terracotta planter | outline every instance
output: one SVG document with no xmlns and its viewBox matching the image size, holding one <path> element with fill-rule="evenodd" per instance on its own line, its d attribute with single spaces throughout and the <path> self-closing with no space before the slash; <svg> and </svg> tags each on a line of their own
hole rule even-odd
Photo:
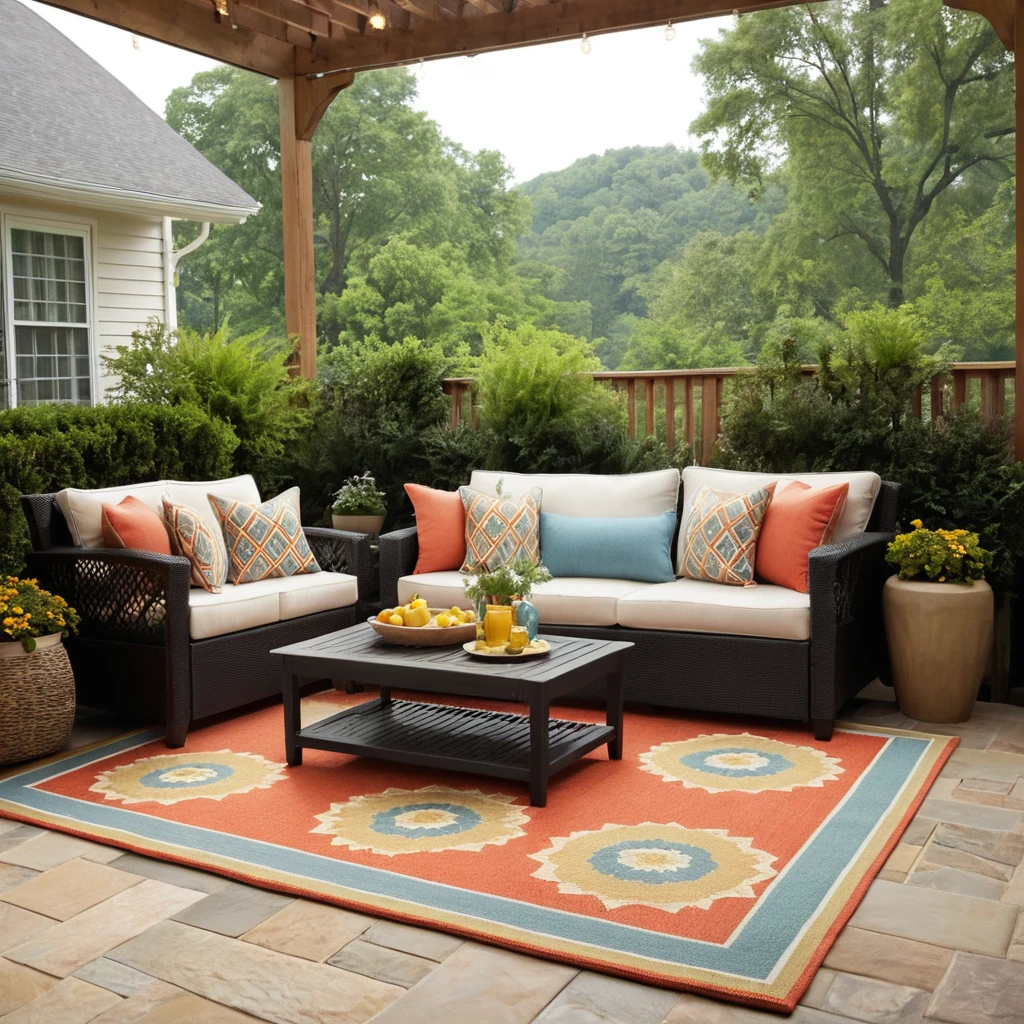
<svg viewBox="0 0 1024 1024">
<path fill-rule="evenodd" d="M 357 533 L 378 535 L 383 525 L 384 515 L 368 515 L 356 516 L 352 515 L 346 516 L 332 515 L 332 522 L 334 529 Z"/>
<path fill-rule="evenodd" d="M 885 623 L 895 690 L 900 709 L 910 717 L 930 723 L 953 723 L 970 719 L 985 670 L 993 638 L 994 598 L 990 587 L 985 581 L 976 581 L 972 586 L 901 580 L 894 576 L 886 582 L 883 595 Z"/>
<path fill-rule="evenodd" d="M 59 633 L 37 638 L 37 648 L 31 653 L 26 653 L 20 643 L 0 643 L 0 765 L 39 757 L 61 749 L 69 741 L 75 713 L 75 683 L 70 663 Z"/>
</svg>

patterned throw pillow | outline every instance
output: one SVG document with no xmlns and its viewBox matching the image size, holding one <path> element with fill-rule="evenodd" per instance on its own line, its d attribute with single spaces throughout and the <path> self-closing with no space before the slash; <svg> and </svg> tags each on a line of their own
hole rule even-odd
<svg viewBox="0 0 1024 1024">
<path fill-rule="evenodd" d="M 299 487 L 294 487 L 267 501 L 257 505 L 209 494 L 208 498 L 211 506 L 221 522 L 228 555 L 228 580 L 238 585 L 269 578 L 321 572 L 301 528 L 299 505 Z"/>
<path fill-rule="evenodd" d="M 533 488 L 518 498 L 506 496 L 491 497 L 465 485 L 459 489 L 466 514 L 466 556 L 461 572 L 472 572 L 481 566 L 490 571 L 524 558 L 536 565 L 540 560 L 539 537 L 539 510 L 542 494 L 541 488 Z"/>
<path fill-rule="evenodd" d="M 190 559 L 192 584 L 214 593 L 219 593 L 227 578 L 228 565 L 227 554 L 223 537 L 216 533 L 196 510 L 188 506 L 174 504 L 163 498 L 163 512 L 174 553 Z"/>
<path fill-rule="evenodd" d="M 730 585 L 748 586 L 754 583 L 755 547 L 759 531 L 775 489 L 775 483 L 744 494 L 728 494 L 717 492 L 705 484 L 698 490 L 690 510 L 685 533 L 686 542 L 682 566 L 683 574 L 694 579 Z"/>
</svg>

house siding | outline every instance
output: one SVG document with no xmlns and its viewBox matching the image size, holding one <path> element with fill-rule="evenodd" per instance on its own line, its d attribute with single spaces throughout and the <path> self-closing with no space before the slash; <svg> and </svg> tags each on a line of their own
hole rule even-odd
<svg viewBox="0 0 1024 1024">
<path fill-rule="evenodd" d="M 169 281 L 164 237 L 165 221 L 161 216 L 124 215 L 85 207 L 30 202 L 5 196 L 0 191 L 0 213 L 39 223 L 45 229 L 47 221 L 88 225 L 91 230 L 93 345 L 95 399 L 97 403 L 107 400 L 107 390 L 116 381 L 104 372 L 103 355 L 111 355 L 116 346 L 129 343 L 133 331 L 144 328 L 150 318 L 173 323 L 174 281 Z"/>
</svg>

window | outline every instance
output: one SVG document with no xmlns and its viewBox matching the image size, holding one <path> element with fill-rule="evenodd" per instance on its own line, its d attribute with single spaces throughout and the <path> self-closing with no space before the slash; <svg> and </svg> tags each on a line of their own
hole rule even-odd
<svg viewBox="0 0 1024 1024">
<path fill-rule="evenodd" d="M 18 406 L 50 403 L 91 404 L 93 389 L 90 339 L 89 278 L 89 233 L 85 230 L 40 230 L 11 222 L 6 233 L 8 316 L 11 342 L 7 359 L 7 374 L 13 381 L 12 396 Z"/>
</svg>

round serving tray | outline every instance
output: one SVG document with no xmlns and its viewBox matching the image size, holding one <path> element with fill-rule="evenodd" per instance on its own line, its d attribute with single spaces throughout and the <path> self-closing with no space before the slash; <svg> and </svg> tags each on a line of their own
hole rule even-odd
<svg viewBox="0 0 1024 1024">
<path fill-rule="evenodd" d="M 545 640 L 533 640 L 521 654 L 512 655 L 507 653 L 501 647 L 486 651 L 482 651 L 475 649 L 476 640 L 463 644 L 463 649 L 469 654 L 476 657 L 495 660 L 504 660 L 508 661 L 547 655 L 551 650 L 551 646 Z"/>
<path fill-rule="evenodd" d="M 366 620 L 385 642 L 396 645 L 418 647 L 441 647 L 461 645 L 468 641 L 475 641 L 476 633 L 476 622 L 444 628 L 436 627 L 436 616 L 449 610 L 431 608 L 431 623 L 422 627 L 397 626 L 387 623 L 380 623 L 374 616 Z"/>
</svg>

